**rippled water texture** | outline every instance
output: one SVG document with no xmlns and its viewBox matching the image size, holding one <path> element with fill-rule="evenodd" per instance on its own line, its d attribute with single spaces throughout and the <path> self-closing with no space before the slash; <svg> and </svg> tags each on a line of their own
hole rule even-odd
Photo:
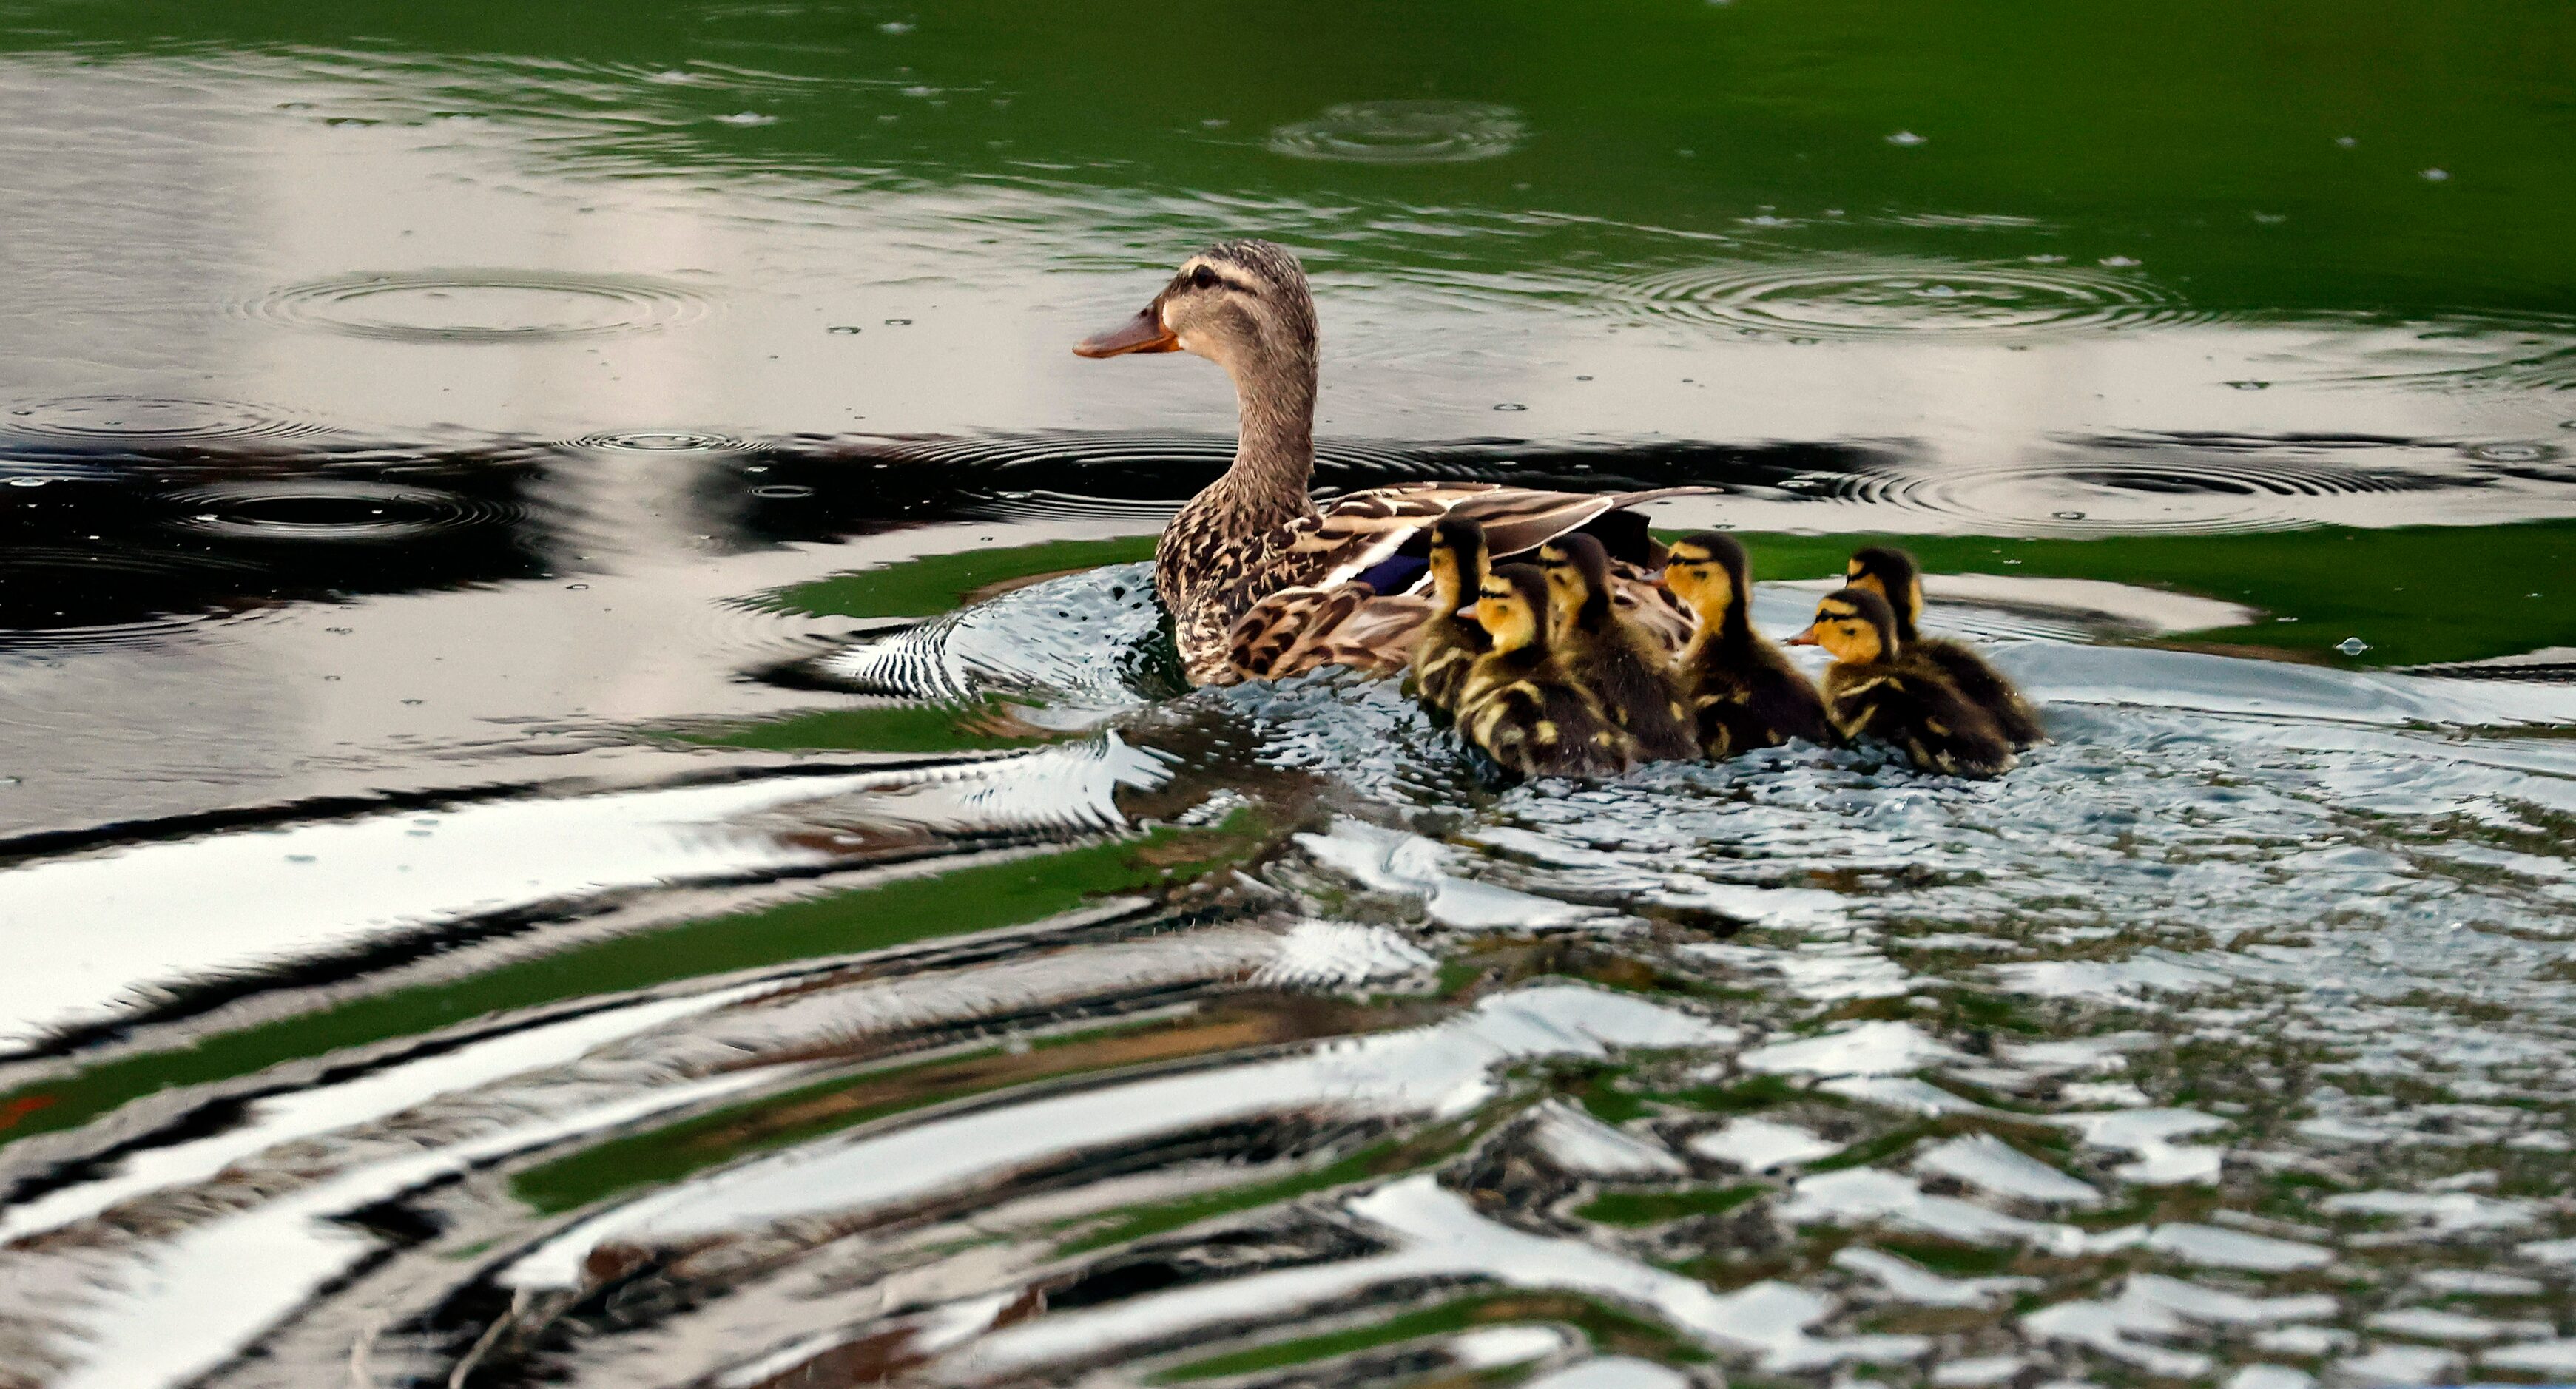
<svg viewBox="0 0 2576 1389">
<path fill-rule="evenodd" d="M 2347 1389 L 2576 1379 L 2576 308 L 2565 252 L 2576 30 L 2545 5 L 1927 8 L 1763 0 L 1657 7 L 788 5 L 313 6 L 28 3 L 0 11 L 0 1389 L 1149 1384 Z M 1291 244 L 1313 272 L 1323 329 L 1318 488 L 1439 479 L 1708 491 L 1657 508 L 1658 528 L 1733 527 L 1755 555 L 1757 625 L 1794 631 L 1864 534 L 1911 547 L 1930 573 L 1926 626 L 1978 640 L 2041 704 L 2052 738 L 1996 782 L 1920 777 L 1878 750 L 1795 747 L 1593 784 L 1509 784 L 1386 684 L 1334 673 L 1219 690 L 1184 686 L 1151 587 L 1153 536 L 1233 455 L 1234 394 L 1197 359 L 1076 360 L 1068 345 L 1135 312 L 1197 244 L 1252 233 Z"/>
</svg>

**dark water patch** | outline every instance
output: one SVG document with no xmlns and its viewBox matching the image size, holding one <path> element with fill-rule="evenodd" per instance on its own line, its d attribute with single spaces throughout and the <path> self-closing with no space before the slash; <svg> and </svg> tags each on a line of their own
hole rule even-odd
<svg viewBox="0 0 2576 1389">
<path fill-rule="evenodd" d="M 181 530 L 247 542 L 289 544 L 436 543 L 448 532 L 485 527 L 512 527 L 525 519 L 524 509 L 511 501 L 470 495 L 408 483 L 375 482 L 332 477 L 214 483 L 165 494 L 162 501 L 176 512 L 171 524 Z"/>
<path fill-rule="evenodd" d="M 1472 162 L 1506 155 L 1526 137 L 1526 124 L 1512 107 L 1491 103 L 1441 100 L 1387 100 L 1341 104 L 1326 109 L 1318 118 L 1281 125 L 1271 133 L 1266 146 L 1274 152 L 1301 159 L 1366 164 L 1428 164 Z"/>
<path fill-rule="evenodd" d="M 1909 338 L 2000 339 L 2172 326 L 2211 318 L 2145 277 L 2073 266 L 2030 263 L 1821 259 L 1789 264 L 1719 263 L 1674 270 L 1609 287 L 1608 298 L 1640 315 L 1789 340 L 1905 339 Z"/>
<path fill-rule="evenodd" d="M 250 303 L 253 316 L 287 326 L 384 341 L 458 344 L 547 342 L 654 330 L 698 320 L 711 311 L 713 301 L 697 290 L 673 282 L 636 275 L 576 274 L 514 269 L 459 269 L 362 274 L 283 287 Z"/>
<path fill-rule="evenodd" d="M 83 456 L 77 473 L 31 488 L 0 488 L 0 642 L 12 645 L 110 645 L 167 639 L 231 614 L 284 604 L 532 577 L 547 570 L 552 531 L 522 498 L 539 475 L 516 449 L 459 459 L 373 448 L 293 466 L 276 454 L 241 455 L 238 445 L 156 444 L 186 457 L 134 457 L 121 442 L 112 457 Z"/>
</svg>

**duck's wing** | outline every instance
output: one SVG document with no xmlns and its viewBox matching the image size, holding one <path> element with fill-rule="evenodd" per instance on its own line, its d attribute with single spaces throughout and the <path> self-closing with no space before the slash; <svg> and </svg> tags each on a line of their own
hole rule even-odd
<svg viewBox="0 0 2576 1389">
<path fill-rule="evenodd" d="M 1411 587 L 1424 573 L 1424 565 L 1406 565 L 1402 574 L 1375 574 L 1443 518 L 1454 515 L 1477 522 L 1485 530 L 1489 554 L 1498 560 L 1522 553 L 1625 508 L 1678 496 L 1710 494 L 1718 489 L 1696 486 L 1595 494 L 1543 491 L 1486 483 L 1415 483 L 1359 491 L 1325 502 L 1314 516 L 1294 522 L 1278 565 L 1299 584 L 1321 588 L 1370 576 L 1381 593 Z M 1640 551 L 1631 563 L 1644 563 L 1654 558 Z"/>
<path fill-rule="evenodd" d="M 1404 594 L 1380 596 L 1365 582 L 1349 582 L 1325 586 L 1303 586 L 1277 591 L 1254 605 L 1229 631 L 1227 663 L 1232 679 L 1284 678 L 1327 664 L 1339 664 L 1375 675 L 1390 675 L 1406 667 L 1421 630 L 1432 618 L 1436 605 L 1428 595 Z"/>
</svg>

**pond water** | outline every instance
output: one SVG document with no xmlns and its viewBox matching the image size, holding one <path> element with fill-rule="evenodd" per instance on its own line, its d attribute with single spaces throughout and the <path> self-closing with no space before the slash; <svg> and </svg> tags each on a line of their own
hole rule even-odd
<svg viewBox="0 0 2576 1389">
<path fill-rule="evenodd" d="M 1244 8 L 758 3 L 290 6 L 4 0 L 0 41 L 0 1385 L 1546 1384 L 2369 1385 L 2576 1381 L 2576 279 L 2576 24 L 2561 6 L 1653 4 Z M 1763 627 L 1798 627 L 1860 534 L 1901 537 L 1932 573 L 1929 625 L 1975 637 L 2041 701 L 2054 739 L 1994 783 L 1920 777 L 1874 752 L 1793 748 L 1597 784 L 1500 784 L 1389 686 L 1336 674 L 1197 692 L 1176 683 L 1144 562 L 1161 522 L 1232 455 L 1233 395 L 1203 361 L 1077 361 L 1069 344 L 1134 312 L 1191 249 L 1236 234 L 1292 245 L 1315 277 L 1324 331 L 1319 488 L 1430 478 L 1716 489 L 1655 508 L 1657 527 L 1746 532 Z"/>
</svg>

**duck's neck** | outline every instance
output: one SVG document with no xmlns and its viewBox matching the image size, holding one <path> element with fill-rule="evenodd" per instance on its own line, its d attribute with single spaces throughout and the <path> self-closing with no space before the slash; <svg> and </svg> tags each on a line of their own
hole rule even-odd
<svg viewBox="0 0 2576 1389">
<path fill-rule="evenodd" d="M 1234 513 L 1257 527 L 1278 524 L 1312 514 L 1313 425 L 1318 376 L 1313 352 L 1309 351 L 1229 365 L 1237 389 L 1240 439 L 1235 460 L 1225 475 L 1202 495 L 1203 500 L 1223 499 Z"/>
<path fill-rule="evenodd" d="M 1749 618 L 1748 605 L 1739 594 L 1714 613 L 1704 608 L 1699 612 L 1706 641 L 1720 650 L 1739 651 L 1752 646 L 1753 632 Z"/>
</svg>

